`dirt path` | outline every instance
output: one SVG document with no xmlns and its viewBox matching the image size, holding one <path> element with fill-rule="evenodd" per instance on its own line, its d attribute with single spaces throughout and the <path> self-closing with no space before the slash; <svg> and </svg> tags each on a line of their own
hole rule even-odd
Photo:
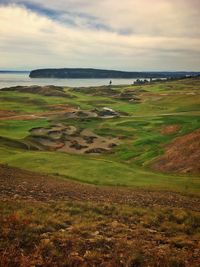
<svg viewBox="0 0 200 267">
<path fill-rule="evenodd" d="M 18 115 L 14 114 L 10 115 L 9 111 L 1 111 L 0 109 L 0 121 L 7 120 L 32 120 L 46 118 L 53 116 L 57 116 L 69 112 L 77 110 L 72 108 L 68 108 L 62 110 L 50 112 L 44 112 L 29 114 L 22 114 Z M 150 117 L 169 116 L 177 116 L 182 115 L 180 116 L 186 115 L 190 116 L 191 115 L 195 116 L 199 116 L 200 114 L 197 110 L 197 112 L 195 111 L 191 112 L 185 111 L 186 112 L 166 113 L 157 114 L 141 115 L 136 115 L 122 116 L 120 117 L 131 118 L 143 118 Z"/>
<path fill-rule="evenodd" d="M 68 180 L 64 180 L 54 177 L 48 175 L 44 175 L 11 167 L 4 165 L 0 165 L 0 200 L 15 199 L 23 199 L 39 201 L 73 200 L 116 203 L 121 204 L 126 204 L 145 207 L 162 206 L 191 209 L 191 210 L 200 211 L 200 199 L 197 197 L 184 196 L 178 193 L 149 191 L 145 190 L 139 190 L 111 187 L 102 187 L 84 184 Z"/>
</svg>

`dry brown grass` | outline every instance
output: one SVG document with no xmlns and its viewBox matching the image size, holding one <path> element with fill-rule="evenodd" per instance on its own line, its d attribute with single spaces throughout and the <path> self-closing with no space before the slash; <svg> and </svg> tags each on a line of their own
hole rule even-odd
<svg viewBox="0 0 200 267">
<path fill-rule="evenodd" d="M 166 146 L 164 155 L 158 158 L 153 164 L 153 168 L 160 171 L 164 172 L 187 173 L 192 173 L 196 174 L 200 173 L 200 129 L 197 130 L 189 134 L 179 137 L 175 138 L 171 143 Z"/>
<path fill-rule="evenodd" d="M 170 125 L 167 125 L 162 127 L 160 131 L 162 133 L 160 134 L 166 135 L 173 134 L 177 132 L 180 128 L 180 125 L 174 124 Z"/>
<path fill-rule="evenodd" d="M 68 201 L 45 203 L 40 202 L 10 201 L 5 202 L 1 202 L 1 238 L 0 242 L 1 248 L 0 266 L 114 266 L 184 266 L 199 266 L 200 262 L 199 237 L 200 218 L 198 213 L 173 209 L 154 209 L 106 204 L 99 204 L 88 202 L 81 203 L 76 201 L 70 202 Z"/>
</svg>

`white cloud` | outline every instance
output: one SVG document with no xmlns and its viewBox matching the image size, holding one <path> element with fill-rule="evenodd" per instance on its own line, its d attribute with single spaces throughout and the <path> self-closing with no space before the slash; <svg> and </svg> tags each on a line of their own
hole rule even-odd
<svg viewBox="0 0 200 267">
<path fill-rule="evenodd" d="M 144 0 L 122 0 L 124 1 L 116 0 L 71 0 L 47 0 L 43 1 L 39 0 L 26 0 L 25 3 L 34 3 L 44 7 L 63 12 L 71 12 L 73 16 L 75 13 L 74 19 L 78 19 L 77 14 L 80 14 L 95 17 L 98 22 L 103 24 L 116 30 L 124 30 L 128 29 L 136 33 L 152 35 L 163 35 L 172 36 L 189 35 L 200 36 L 199 21 L 200 23 L 200 5 L 199 0 Z M 24 0 L 9 0 L 16 2 L 21 2 Z M 83 19 L 79 18 L 82 23 Z"/>
<path fill-rule="evenodd" d="M 198 20 L 197 15 L 197 10 L 194 6 L 183 0 L 174 0 L 175 5 L 171 0 L 149 1 L 142 0 L 138 1 L 128 0 L 121 1 L 115 0 L 87 1 L 76 0 L 60 1 L 47 1 L 44 3 L 53 9 L 65 11 L 67 9 L 69 15 L 75 13 L 76 26 L 64 23 L 46 16 L 32 11 L 24 6 L 13 4 L 0 6 L 0 55 L 1 57 L 0 68 L 21 68 L 56 67 L 93 67 L 136 70 L 183 70 L 200 69 L 198 58 L 200 54 L 200 47 L 199 30 L 196 24 Z M 91 27 L 92 21 L 92 16 L 96 17 L 95 23 L 101 23 L 109 28 L 114 29 L 112 31 L 104 29 L 98 30 L 94 27 Z M 65 13 L 61 12 L 61 20 Z M 84 18 L 78 14 L 85 14 Z M 194 16 L 192 20 L 189 20 L 190 16 Z M 126 30 L 130 34 L 123 34 Z M 35 0 L 35 3 L 40 2 Z"/>
</svg>

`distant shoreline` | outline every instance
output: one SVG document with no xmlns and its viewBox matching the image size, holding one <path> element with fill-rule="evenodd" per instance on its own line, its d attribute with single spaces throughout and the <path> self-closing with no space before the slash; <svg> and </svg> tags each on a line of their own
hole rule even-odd
<svg viewBox="0 0 200 267">
<path fill-rule="evenodd" d="M 30 71 L 21 71 L 7 70 L 0 70 L 0 73 L 30 73 Z"/>
<path fill-rule="evenodd" d="M 40 69 L 32 70 L 30 73 L 29 77 L 32 78 L 57 78 L 62 79 L 66 78 L 75 79 L 116 79 L 114 78 L 121 79 L 145 78 L 176 78 L 190 76 L 195 76 L 200 74 L 200 72 L 131 72 L 127 71 L 109 70 L 98 69 L 86 68 L 62 68 L 58 69 Z"/>
</svg>

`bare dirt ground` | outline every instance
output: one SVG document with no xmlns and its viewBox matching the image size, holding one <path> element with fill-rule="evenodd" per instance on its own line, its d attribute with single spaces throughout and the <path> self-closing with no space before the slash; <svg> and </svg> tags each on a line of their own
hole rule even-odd
<svg viewBox="0 0 200 267">
<path fill-rule="evenodd" d="M 167 125 L 162 127 L 160 131 L 162 133 L 160 134 L 166 135 L 175 133 L 180 129 L 180 125 L 174 124 L 170 125 Z"/>
<path fill-rule="evenodd" d="M 17 113 L 13 111 L 1 110 L 0 111 L 0 120 L 1 118 L 5 118 L 5 119 L 10 116 L 12 116 L 16 114 Z"/>
<path fill-rule="evenodd" d="M 59 116 L 64 115 L 69 113 L 77 112 L 78 110 L 72 107 L 69 107 L 65 105 L 50 105 L 49 108 L 53 111 L 39 112 L 31 114 L 23 114 L 12 111 L 2 110 L 0 110 L 0 121 L 7 120 L 31 120 L 43 118 L 48 118 L 54 116 Z"/>
<path fill-rule="evenodd" d="M 164 172 L 187 173 L 197 173 L 197 175 L 200 171 L 200 129 L 197 130 L 189 134 L 179 137 L 175 138 L 172 142 L 165 147 L 165 151 L 164 155 L 157 159 L 153 165 L 153 169 L 161 171 Z"/>
<path fill-rule="evenodd" d="M 70 200 L 102 202 L 108 203 L 127 204 L 135 206 L 150 207 L 159 206 L 183 208 L 189 209 L 195 211 L 200 211 L 200 199 L 197 197 L 185 196 L 177 193 L 169 192 L 163 192 L 128 189 L 127 188 L 105 187 L 100 187 L 67 180 L 63 180 L 52 176 L 40 174 L 11 167 L 4 165 L 0 165 L 0 199 L 4 200 L 9 199 L 25 199 L 40 201 L 45 201 Z"/>
</svg>

